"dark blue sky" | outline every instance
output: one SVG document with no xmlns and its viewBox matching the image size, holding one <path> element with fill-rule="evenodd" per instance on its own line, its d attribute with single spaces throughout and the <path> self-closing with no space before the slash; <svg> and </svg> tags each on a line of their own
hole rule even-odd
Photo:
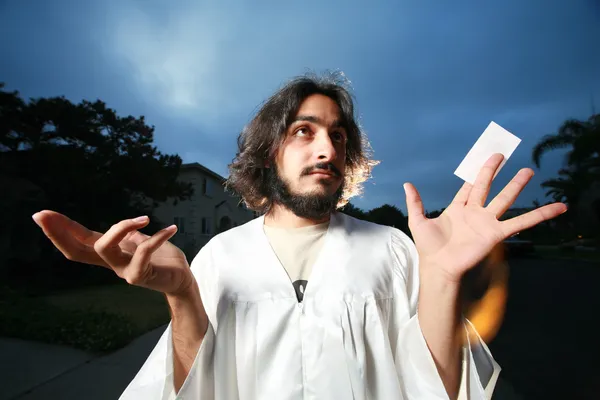
<svg viewBox="0 0 600 400">
<path fill-rule="evenodd" d="M 416 184 L 429 210 L 445 207 L 463 182 L 452 173 L 491 119 L 523 140 L 494 183 L 493 195 L 522 167 L 533 167 L 530 150 L 543 135 L 554 132 L 566 118 L 588 118 L 592 110 L 592 96 L 600 110 L 600 2 L 593 0 L 511 0 L 499 2 L 455 1 L 395 1 L 366 3 L 305 1 L 290 7 L 289 2 L 115 0 L 105 1 L 46 1 L 0 0 L 0 80 L 27 97 L 64 95 L 73 101 L 101 99 L 122 115 L 144 115 L 156 129 L 155 138 L 160 151 L 179 154 L 185 162 L 199 162 L 227 177 L 227 165 L 235 155 L 237 135 L 261 102 L 289 78 L 306 71 L 341 70 L 352 81 L 361 122 L 368 135 L 380 165 L 376 167 L 362 197 L 352 201 L 365 210 L 388 202 L 405 209 L 402 185 L 406 180 Z M 558 151 L 543 158 L 542 167 L 517 201 L 516 206 L 530 206 L 533 199 L 546 200 L 539 183 L 555 175 L 563 159 Z"/>
</svg>

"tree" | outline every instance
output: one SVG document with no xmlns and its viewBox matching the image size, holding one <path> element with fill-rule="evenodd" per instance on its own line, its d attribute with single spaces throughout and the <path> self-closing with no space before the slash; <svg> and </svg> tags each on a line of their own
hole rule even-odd
<svg viewBox="0 0 600 400">
<path fill-rule="evenodd" d="M 533 149 L 532 156 L 535 164 L 539 169 L 542 155 L 551 150 L 562 148 L 570 148 L 567 154 L 566 161 L 567 165 L 580 168 L 595 169 L 600 168 L 600 114 L 594 114 L 586 121 L 582 121 L 574 119 L 569 119 L 563 123 L 556 134 L 545 135 Z"/>
<path fill-rule="evenodd" d="M 590 176 L 588 172 L 573 168 L 562 168 L 559 172 L 559 177 L 547 180 L 541 183 L 541 187 L 548 189 L 545 195 L 550 197 L 556 202 L 566 202 L 570 209 L 577 206 L 581 192 L 581 188 L 589 187 L 590 183 Z"/>
<path fill-rule="evenodd" d="M 600 114 L 595 114 L 586 121 L 571 119 L 564 122 L 559 129 L 557 134 L 544 136 L 538 144 L 534 147 L 532 156 L 535 164 L 539 169 L 541 157 L 545 152 L 555 149 L 569 147 L 565 161 L 566 167 L 559 171 L 560 178 L 547 180 L 540 185 L 544 188 L 549 188 L 546 196 L 551 196 L 556 201 L 566 201 L 571 209 L 575 207 L 583 192 L 589 189 L 596 182 L 600 180 Z"/>
<path fill-rule="evenodd" d="M 401 210 L 399 210 L 396 206 L 387 204 L 374 208 L 367 212 L 357 207 L 350 203 L 348 203 L 339 210 L 346 214 L 354 217 L 360 219 L 382 225 L 391 226 L 399 229 L 408 235 L 412 237 L 408 225 L 408 220 Z"/>
<path fill-rule="evenodd" d="M 559 172 L 559 177 L 547 180 L 541 183 L 542 187 L 548 189 L 546 195 L 551 197 L 556 201 L 563 201 L 567 203 L 570 211 L 561 221 L 561 226 L 565 226 L 590 231 L 596 223 L 600 223 L 600 218 L 595 222 L 589 220 L 599 218 L 593 210 L 594 199 L 589 199 L 590 195 L 594 197 L 594 186 L 600 182 L 600 114 L 594 114 L 586 121 L 570 119 L 563 123 L 556 134 L 545 135 L 533 149 L 532 157 L 535 164 L 539 168 L 542 155 L 548 151 L 560 148 L 568 148 L 563 168 Z"/>
<path fill-rule="evenodd" d="M 32 224 L 30 216 L 41 208 L 49 208 L 65 214 L 96 230 L 103 231 L 119 220 L 140 215 L 149 215 L 152 219 L 152 211 L 156 204 L 170 199 L 185 200 L 194 193 L 191 184 L 177 181 L 182 160 L 179 156 L 162 154 L 153 144 L 154 127 L 147 125 L 143 116 L 136 118 L 132 116 L 122 117 L 100 100 L 92 102 L 85 100 L 75 104 L 63 97 L 31 99 L 27 102 L 20 98 L 19 93 L 5 91 L 0 83 L 0 174 L 15 181 L 29 182 L 43 193 L 43 201 L 35 202 L 36 209 L 2 210 L 10 216 L 12 225 L 27 223 Z M 146 229 L 153 231 L 161 225 L 154 223 Z M 40 243 L 49 246 L 43 239 Z"/>
<path fill-rule="evenodd" d="M 445 208 L 445 207 L 439 210 L 435 210 L 427 212 L 426 213 L 427 218 L 436 218 L 438 217 L 444 212 Z"/>
<path fill-rule="evenodd" d="M 346 214 L 359 219 L 366 220 L 366 217 L 367 213 L 361 209 L 353 205 L 352 203 L 348 202 L 347 204 L 340 209 L 340 211 Z"/>
<path fill-rule="evenodd" d="M 372 222 L 383 225 L 390 226 L 400 229 L 405 233 L 411 236 L 408 226 L 408 220 L 401 210 L 400 210 L 394 205 L 385 204 L 381 206 L 373 209 L 368 212 L 366 216 L 366 219 Z"/>
</svg>

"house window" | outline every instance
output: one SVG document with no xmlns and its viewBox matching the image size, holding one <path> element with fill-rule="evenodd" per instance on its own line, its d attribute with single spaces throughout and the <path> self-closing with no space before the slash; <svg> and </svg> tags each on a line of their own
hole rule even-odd
<svg viewBox="0 0 600 400">
<path fill-rule="evenodd" d="M 211 223 L 211 222 L 210 218 L 202 218 L 202 234 L 208 235 L 212 234 Z"/>
<path fill-rule="evenodd" d="M 207 178 L 203 178 L 202 185 L 202 194 L 207 196 L 211 196 L 213 195 L 214 183 L 213 181 Z"/>
<path fill-rule="evenodd" d="M 183 217 L 174 217 L 174 224 L 177 226 L 179 234 L 180 233 L 185 233 L 185 221 Z"/>
</svg>

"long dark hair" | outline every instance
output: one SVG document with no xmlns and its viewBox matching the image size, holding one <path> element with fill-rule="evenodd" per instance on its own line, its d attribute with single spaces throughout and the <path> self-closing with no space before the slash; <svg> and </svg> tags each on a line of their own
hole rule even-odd
<svg viewBox="0 0 600 400">
<path fill-rule="evenodd" d="M 356 120 L 353 100 L 348 81 L 342 73 L 331 72 L 319 77 L 313 74 L 308 74 L 294 78 L 288 82 L 264 102 L 257 114 L 238 136 L 238 152 L 229 167 L 230 174 L 225 186 L 241 196 L 247 207 L 260 213 L 267 213 L 273 205 L 273 197 L 265 169 L 267 163 L 274 163 L 274 159 L 285 138 L 285 132 L 304 100 L 311 95 L 320 94 L 330 97 L 340 108 L 341 118 L 347 132 L 346 165 L 343 193 L 337 205 L 338 209 L 346 204 L 350 198 L 361 193 L 363 184 L 370 176 L 372 168 L 379 162 L 370 159 L 371 149 L 369 142 Z"/>
</svg>

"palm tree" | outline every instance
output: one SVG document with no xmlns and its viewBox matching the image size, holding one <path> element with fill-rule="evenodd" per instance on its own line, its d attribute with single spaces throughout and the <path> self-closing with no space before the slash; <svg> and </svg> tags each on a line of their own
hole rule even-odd
<svg viewBox="0 0 600 400">
<path fill-rule="evenodd" d="M 586 196 L 594 192 L 594 187 L 600 180 L 600 114 L 594 114 L 586 121 L 570 119 L 562 124 L 557 133 L 544 136 L 534 148 L 532 154 L 535 165 L 539 168 L 542 155 L 551 150 L 562 148 L 569 148 L 565 160 L 565 167 L 559 171 L 559 177 L 545 181 L 540 185 L 547 190 L 546 195 L 551 197 L 555 201 L 566 202 L 570 209 L 568 221 L 563 218 L 565 225 L 579 229 L 596 224 L 590 220 L 590 208 Z"/>
<path fill-rule="evenodd" d="M 564 168 L 559 171 L 559 178 L 551 179 L 545 181 L 540 184 L 544 188 L 549 189 L 545 194 L 557 202 L 566 202 L 571 209 L 577 205 L 581 192 L 581 188 L 589 187 L 590 174 L 584 170 L 572 168 Z"/>
<path fill-rule="evenodd" d="M 560 148 L 571 148 L 567 153 L 565 161 L 566 167 L 559 171 L 560 177 L 543 182 L 541 186 L 549 189 L 546 195 L 551 196 L 557 201 L 567 201 L 570 207 L 575 207 L 582 193 L 591 188 L 594 183 L 600 181 L 600 114 L 594 114 L 586 121 L 571 119 L 564 122 L 559 129 L 558 133 L 544 136 L 534 148 L 532 156 L 535 164 L 539 168 L 542 155 L 548 151 Z"/>
<path fill-rule="evenodd" d="M 540 167 L 541 156 L 548 151 L 561 148 L 571 147 L 571 150 L 567 153 L 566 164 L 597 173 L 600 168 L 600 114 L 594 114 L 586 121 L 571 119 L 564 122 L 559 129 L 558 133 L 554 134 L 545 135 L 533 149 L 533 161 L 539 169 Z"/>
</svg>

